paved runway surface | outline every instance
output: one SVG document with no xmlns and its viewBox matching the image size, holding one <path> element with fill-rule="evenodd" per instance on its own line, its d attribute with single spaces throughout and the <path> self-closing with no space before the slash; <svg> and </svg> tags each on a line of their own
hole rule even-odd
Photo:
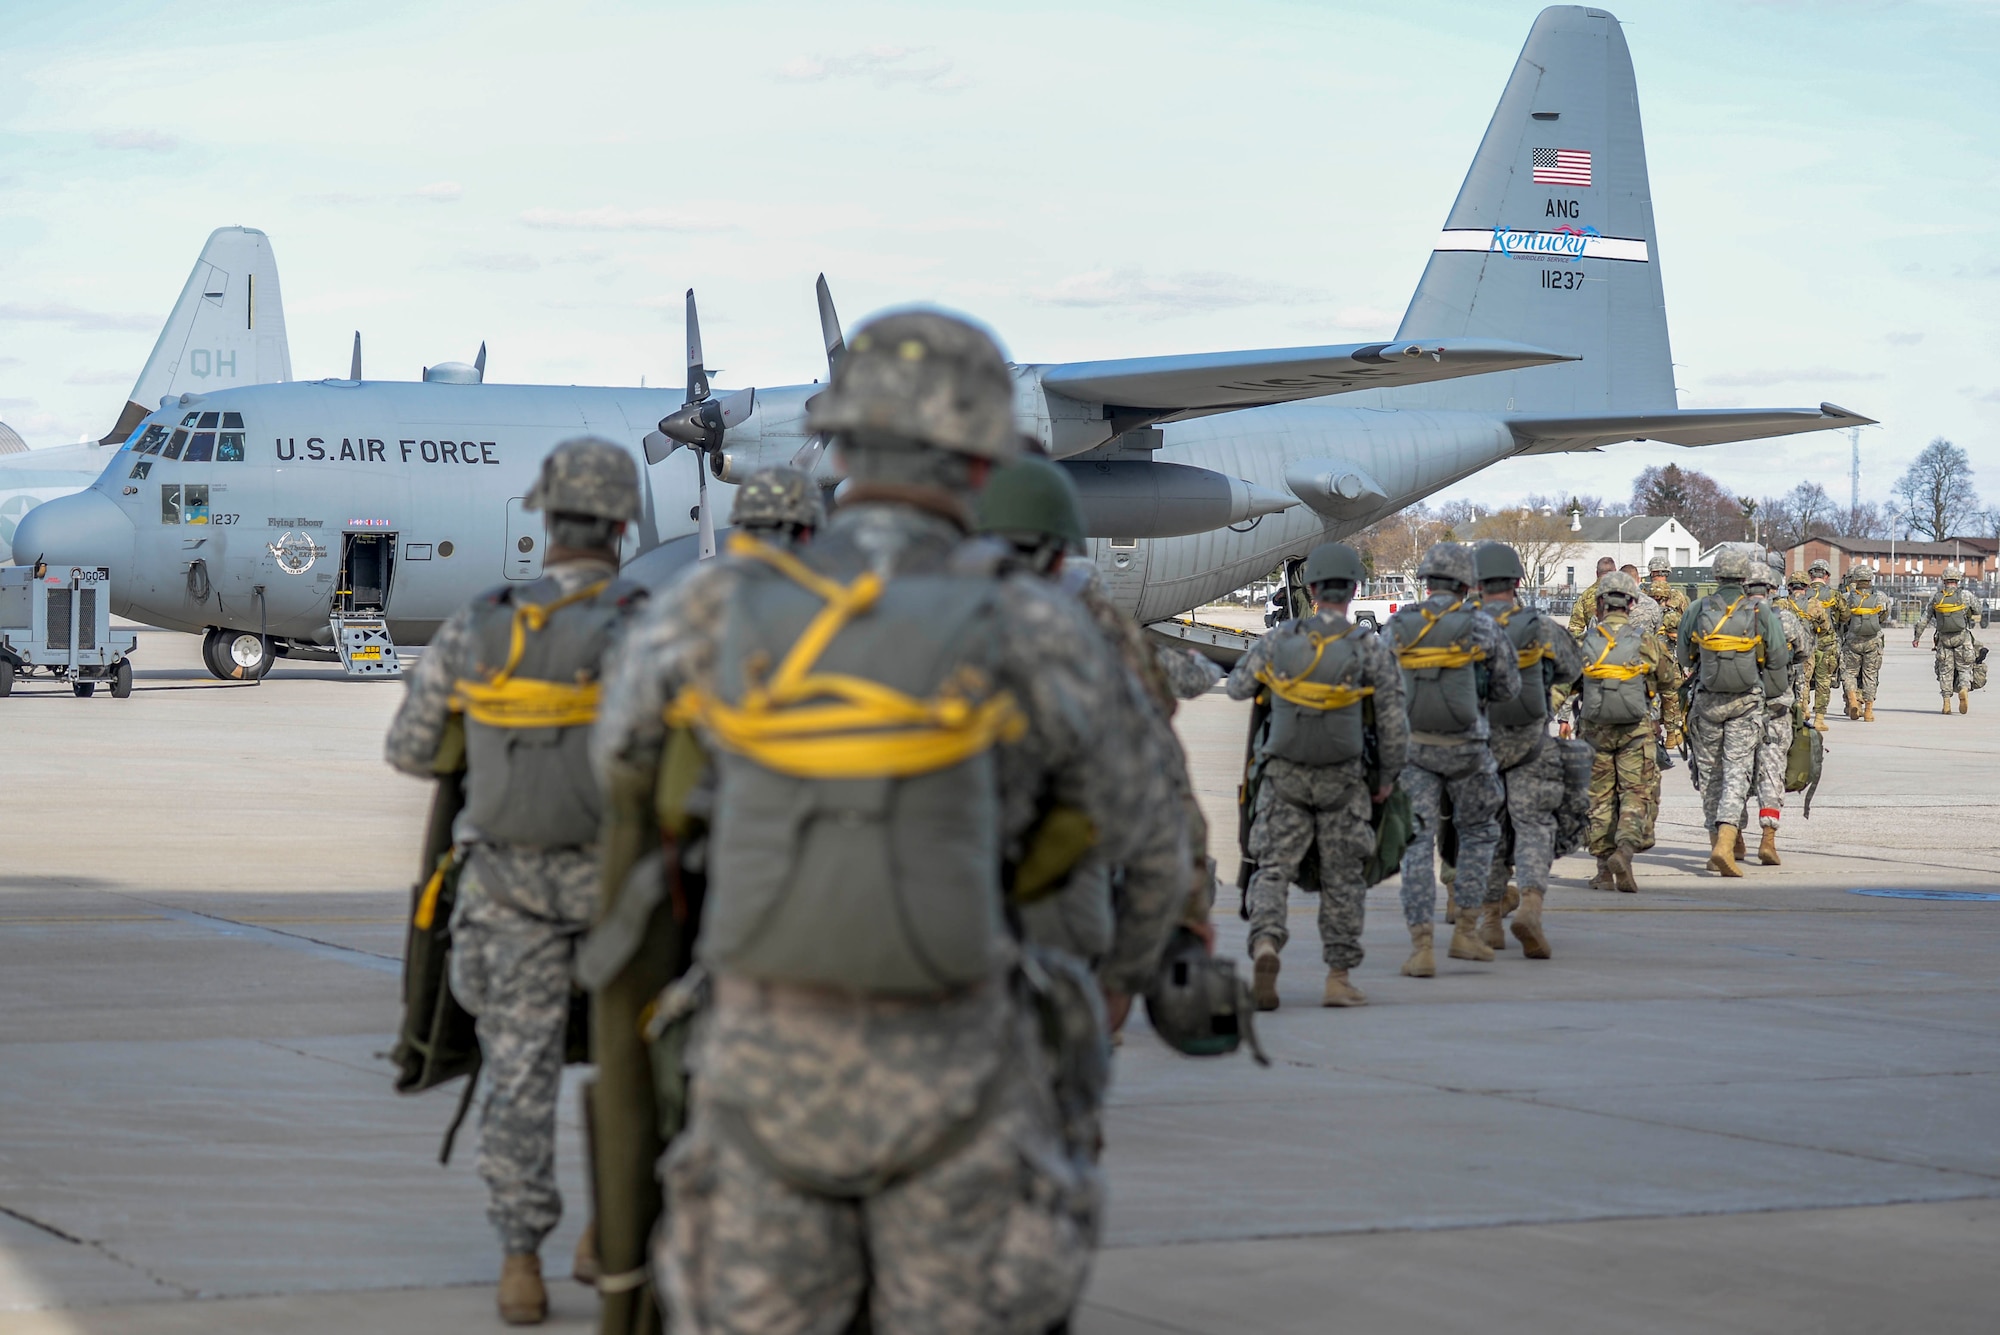
<svg viewBox="0 0 2000 1335">
<path fill-rule="evenodd" d="M 1928 656 L 1891 644 L 1876 725 L 1835 722 L 1812 821 L 1787 812 L 1783 864 L 1727 883 L 1704 873 L 1698 807 L 1683 768 L 1668 774 L 1659 849 L 1641 859 L 1639 897 L 1590 892 L 1586 858 L 1561 862 L 1548 920 L 1554 960 L 1444 961 L 1434 981 L 1397 976 L 1406 944 L 1392 882 L 1371 894 L 1362 1011 L 1321 1011 L 1311 904 L 1298 896 L 1280 1009 L 1262 1027 L 1275 1067 L 1178 1059 L 1138 1024 L 1120 1055 L 1108 1157 L 1113 1196 L 1108 1238 L 1078 1330 L 1086 1335 L 1170 1332 L 1981 1331 L 2000 1329 L 1990 1270 L 2000 1247 L 2000 902 L 1864 896 L 1857 889 L 2000 892 L 2000 697 L 1982 692 L 1970 717 L 1939 718 Z M 494 1330 L 490 1284 L 499 1263 L 467 1145 L 445 1169 L 434 1158 L 453 1094 L 398 1099 L 387 1081 L 402 925 L 427 790 L 381 765 L 380 737 L 402 689 L 287 664 L 259 687 L 211 682 L 187 636 L 142 633 L 134 697 L 81 699 L 31 683 L 0 704 L 7 786 L 0 814 L 0 1333 Z M 1234 870 L 1234 788 L 1245 708 L 1212 693 L 1181 716 L 1226 879 Z M 571 1213 L 544 1256 L 562 1271 L 582 1213 L 573 1099 L 565 1099 L 561 1162 Z M 557 1329 L 586 1329 L 595 1298 L 568 1282 L 552 1284 Z M 1231 892 L 1222 907 L 1227 948 L 1243 949 Z"/>
</svg>

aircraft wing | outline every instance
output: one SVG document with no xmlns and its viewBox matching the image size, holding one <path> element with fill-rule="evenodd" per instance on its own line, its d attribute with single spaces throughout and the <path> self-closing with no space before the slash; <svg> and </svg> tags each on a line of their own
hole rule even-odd
<svg viewBox="0 0 2000 1335">
<path fill-rule="evenodd" d="M 1365 389 L 1399 386 L 1568 361 L 1579 358 L 1523 344 L 1481 339 L 1435 339 L 1178 355 L 1055 364 L 1038 369 L 1045 390 L 1158 423 Z"/>
<path fill-rule="evenodd" d="M 1506 420 L 1524 454 L 1591 451 L 1613 443 L 1646 440 L 1689 446 L 1704 446 L 1829 429 L 1871 425 L 1875 420 L 1823 401 L 1818 409 L 1713 409 L 1622 415 L 1510 418 Z"/>
</svg>

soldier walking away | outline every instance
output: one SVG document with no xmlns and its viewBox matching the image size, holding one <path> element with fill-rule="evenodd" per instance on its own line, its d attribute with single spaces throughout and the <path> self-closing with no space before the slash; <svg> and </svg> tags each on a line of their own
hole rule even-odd
<svg viewBox="0 0 2000 1335">
<path fill-rule="evenodd" d="M 1580 637 L 1599 613 L 1597 598 L 1605 576 L 1616 572 L 1617 564 L 1614 558 L 1604 557 L 1597 561 L 1595 580 L 1580 593 L 1573 604 L 1567 627 L 1572 637 Z"/>
<path fill-rule="evenodd" d="M 1794 720 L 1800 716 L 1812 651 L 1812 637 L 1792 600 L 1773 597 L 1776 579 L 1772 566 L 1754 560 L 1744 586 L 1752 601 L 1764 604 L 1776 613 L 1784 629 L 1787 651 L 1782 659 L 1767 663 L 1762 674 L 1765 703 L 1764 730 L 1757 750 L 1753 793 L 1761 835 L 1757 859 L 1764 865 L 1780 865 L 1776 841 L 1784 804 L 1787 765 L 1791 750 Z"/>
<path fill-rule="evenodd" d="M 1260 638 L 1230 673 L 1227 690 L 1234 700 L 1258 696 L 1270 713 L 1251 765 L 1261 768 L 1248 850 L 1257 867 L 1248 887 L 1253 996 L 1259 1010 L 1276 1010 L 1280 954 L 1288 940 L 1288 893 L 1309 853 L 1316 853 L 1320 936 L 1327 975 L 1321 1004 L 1331 1007 L 1363 1006 L 1368 998 L 1348 980 L 1365 955 L 1360 944 L 1367 887 L 1364 865 L 1377 845 L 1371 806 L 1387 799 L 1407 756 L 1408 738 L 1401 673 L 1393 654 L 1368 625 L 1348 621 L 1347 607 L 1366 574 L 1357 549 L 1342 543 L 1324 543 L 1309 552 L 1301 575 L 1318 608 L 1311 616 L 1285 623 Z M 1377 781 L 1371 792 L 1368 754 L 1373 733 Z"/>
<path fill-rule="evenodd" d="M 740 536 L 657 598 L 614 665 L 591 755 L 605 786 L 657 773 L 671 728 L 688 730 L 713 768 L 715 794 L 697 963 L 711 984 L 689 1063 L 694 1074 L 687 1124 L 660 1162 L 667 1206 L 654 1260 L 676 1333 L 843 1331 L 862 1311 L 875 1333 L 1044 1331 L 1068 1319 L 1089 1270 L 1101 1208 L 1093 1113 L 1109 1064 L 1096 981 L 1056 952 L 1025 968 L 1004 920 L 1007 871 L 1070 864 L 1135 821 L 1126 794 L 1146 792 L 1139 739 L 1117 735 L 1111 664 L 1073 602 L 1039 578 L 955 569 L 988 470 L 1018 453 L 1011 380 L 999 348 L 975 326 L 939 312 L 902 312 L 863 325 L 809 416 L 810 430 L 832 436 L 849 481 L 828 526 L 796 554 Z M 1106 983 L 1135 992 L 1156 973 L 1165 928 L 1119 919 L 1112 956 L 1130 962 Z"/>
<path fill-rule="evenodd" d="M 1874 722 L 1873 705 L 1878 691 L 1885 641 L 1884 623 L 1893 613 L 1890 599 L 1873 588 L 1873 569 L 1865 563 L 1856 565 L 1850 573 L 1850 586 L 1838 604 L 1836 620 L 1841 636 L 1841 666 L 1848 718 Z"/>
<path fill-rule="evenodd" d="M 1640 590 L 1662 610 L 1659 631 L 1663 639 L 1670 643 L 1677 637 L 1680 624 L 1689 604 L 1687 593 L 1670 583 L 1672 565 L 1665 556 L 1655 556 L 1649 560 L 1647 580 Z"/>
<path fill-rule="evenodd" d="M 1817 637 L 1811 671 L 1811 700 L 1812 726 L 1822 732 L 1827 731 L 1825 716 L 1832 692 L 1840 678 L 1840 645 L 1837 622 L 1840 589 L 1830 584 L 1831 568 L 1824 560 L 1816 560 L 1807 568 L 1812 584 L 1802 602 L 1816 615 L 1808 617 L 1808 625 L 1812 627 Z"/>
<path fill-rule="evenodd" d="M 1714 561 L 1718 590 L 1691 606 L 1682 623 L 1677 661 L 1697 681 L 1690 720 L 1694 767 L 1701 779 L 1705 824 L 1713 844 L 1707 867 L 1725 877 L 1740 877 L 1740 821 L 1753 783 L 1756 752 L 1763 734 L 1764 678 L 1766 664 L 1783 663 L 1788 652 L 1781 623 L 1771 609 L 1752 602 L 1743 585 L 1751 570 L 1751 558 L 1739 548 L 1725 548 Z"/>
<path fill-rule="evenodd" d="M 733 501 L 729 519 L 731 527 L 772 545 L 790 550 L 803 546 L 825 524 L 825 513 L 818 484 L 807 472 L 790 466 L 773 466 L 752 473 L 740 486 Z"/>
<path fill-rule="evenodd" d="M 1629 611 L 1642 598 L 1637 583 L 1623 577 L 1607 582 L 1601 593 L 1606 613 L 1585 636 L 1581 648 L 1583 738 L 1594 749 L 1587 845 L 1598 861 L 1592 888 L 1637 893 L 1632 864 L 1635 855 L 1651 845 L 1649 821 L 1658 771 L 1648 763 L 1648 753 L 1655 744 L 1652 715 L 1658 707 L 1671 745 L 1680 745 L 1682 725 L 1679 692 L 1681 676 L 1670 651 L 1657 635 L 1631 621 Z"/>
<path fill-rule="evenodd" d="M 1934 668 L 1942 698 L 1941 712 L 1949 715 L 1955 692 L 1960 715 L 1969 712 L 1969 692 L 1984 683 L 1979 678 L 1981 648 L 1972 632 L 1978 616 L 1977 601 L 1962 589 L 1963 568 L 1949 565 L 1945 571 L 1939 590 L 1929 601 L 1913 635 L 1912 646 L 1917 647 L 1925 629 L 1934 627 Z"/>
<path fill-rule="evenodd" d="M 1549 731 L 1551 690 L 1576 684 L 1584 663 L 1576 640 L 1554 620 L 1520 604 L 1518 590 L 1526 572 L 1514 547 L 1490 540 L 1474 548 L 1475 569 L 1480 580 L 1484 611 L 1494 619 L 1511 643 L 1522 682 L 1516 696 L 1489 708 L 1490 745 L 1505 791 L 1502 838 L 1494 859 L 1479 929 L 1483 943 L 1496 950 L 1505 946 L 1502 921 L 1507 909 L 1508 869 L 1514 868 L 1519 900 L 1512 929 L 1528 959 L 1548 959 L 1551 952 L 1540 921 L 1556 843 L 1556 815 L 1566 787 L 1560 751 Z"/>
<path fill-rule="evenodd" d="M 606 654 L 645 594 L 617 577 L 619 539 L 640 508 L 637 466 L 623 447 L 586 436 L 565 442 L 549 455 L 524 505 L 546 513 L 548 552 L 540 579 L 483 594 L 445 623 L 421 657 L 385 745 L 388 762 L 408 774 L 431 775 L 455 721 L 463 722 L 467 799 L 453 834 L 465 860 L 452 920 L 451 991 L 475 1019 L 489 1089 L 481 1112 L 479 1170 L 489 1189 L 489 1214 L 505 1253 L 498 1293 L 499 1315 L 510 1324 L 539 1324 L 548 1312 L 538 1250 L 562 1214 L 554 1170 L 556 1106 L 572 1004 L 572 956 L 596 904 L 600 799 L 585 757 Z M 593 1263 L 587 1232 L 577 1265 L 587 1275 Z"/>
<path fill-rule="evenodd" d="M 1447 541 L 1430 547 L 1416 573 L 1427 585 L 1426 600 L 1405 606 L 1391 617 L 1384 632 L 1401 666 L 1411 745 L 1400 780 L 1411 801 L 1416 828 L 1401 861 L 1401 896 L 1413 949 L 1401 972 L 1415 978 L 1435 975 L 1432 920 L 1436 896 L 1433 859 L 1444 800 L 1449 799 L 1459 847 L 1453 891 L 1458 913 L 1448 953 L 1452 959 L 1491 961 L 1495 953 L 1479 935 L 1479 921 L 1499 837 L 1499 818 L 1505 795 L 1489 745 L 1488 707 L 1514 699 L 1521 683 L 1514 647 L 1497 623 L 1479 608 L 1473 590 L 1478 580 L 1470 549 Z"/>
</svg>

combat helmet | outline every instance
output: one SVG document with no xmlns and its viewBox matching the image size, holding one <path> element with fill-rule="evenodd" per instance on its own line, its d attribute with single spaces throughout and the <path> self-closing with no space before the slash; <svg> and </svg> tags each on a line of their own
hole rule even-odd
<svg viewBox="0 0 2000 1335">
<path fill-rule="evenodd" d="M 793 526 L 801 529 L 816 530 L 825 524 L 825 513 L 817 483 L 803 470 L 787 466 L 774 466 L 756 471 L 741 484 L 733 501 L 728 521 L 732 526 L 756 530 Z"/>
<path fill-rule="evenodd" d="M 1868 562 L 1857 562 L 1849 568 L 1848 579 L 1857 583 L 1871 583 L 1874 575 L 1874 571 Z"/>
<path fill-rule="evenodd" d="M 629 522 L 640 516 L 639 472 L 631 454 L 617 444 L 599 437 L 583 436 L 564 441 L 542 460 L 540 474 L 522 502 L 525 509 Z"/>
<path fill-rule="evenodd" d="M 1479 542 L 1473 549 L 1475 572 L 1480 582 L 1503 579 L 1525 580 L 1525 571 L 1517 551 L 1510 544 L 1494 540 Z"/>
<path fill-rule="evenodd" d="M 1812 575 L 1830 577 L 1832 573 L 1830 565 L 1823 559 L 1816 559 L 1807 567 L 1807 574 Z"/>
<path fill-rule="evenodd" d="M 1751 561 L 1744 579 L 1745 589 L 1758 588 L 1769 590 L 1776 587 L 1776 580 L 1773 566 L 1764 560 L 1757 559 Z"/>
<path fill-rule="evenodd" d="M 808 429 L 815 433 L 878 433 L 996 462 L 1014 459 L 1021 450 L 1013 419 L 1013 382 L 1004 357 L 990 336 L 966 320 L 940 312 L 919 310 L 888 314 L 863 325 L 850 340 L 830 387 L 809 402 Z"/>
<path fill-rule="evenodd" d="M 1078 551 L 1086 546 L 1085 522 L 1077 489 L 1064 467 L 1040 456 L 1024 455 L 996 470 L 979 493 L 976 504 L 976 531 L 1005 537 L 1030 536 L 1040 539 L 1057 538 L 1067 550 Z"/>
<path fill-rule="evenodd" d="M 1621 571 L 1614 571 L 1599 579 L 1596 593 L 1609 604 L 1609 600 L 1614 597 L 1622 597 L 1626 607 L 1633 606 L 1641 595 L 1641 590 L 1636 580 Z"/>
<path fill-rule="evenodd" d="M 1144 993 L 1148 1017 L 1156 1033 L 1173 1049 L 1191 1056 L 1221 1056 L 1234 1051 L 1246 1040 L 1257 1063 L 1270 1065 L 1253 1031 L 1255 1007 L 1249 988 L 1238 975 L 1233 962 L 1212 956 L 1202 941 L 1185 928 L 1178 928 L 1162 959 L 1159 970 Z"/>
<path fill-rule="evenodd" d="M 1752 563 L 1748 554 L 1739 548 L 1731 547 L 1718 552 L 1713 565 L 1713 572 L 1718 581 L 1731 582 L 1741 582 L 1750 575 Z"/>
<path fill-rule="evenodd" d="M 1647 567 L 1648 574 L 1671 574 L 1673 567 L 1665 556 L 1656 555 L 1649 560 Z"/>
<path fill-rule="evenodd" d="M 1464 545 L 1454 542 L 1440 542 L 1432 545 L 1426 552 L 1416 572 L 1419 579 L 1433 579 L 1456 584 L 1463 590 L 1469 590 L 1478 580 L 1471 553 Z"/>
<path fill-rule="evenodd" d="M 1952 564 L 1945 567 L 1941 577 L 1943 582 L 1958 582 L 1964 579 L 1964 569 L 1961 565 Z"/>
<path fill-rule="evenodd" d="M 1323 583 L 1343 581 L 1358 587 L 1366 579 L 1366 572 L 1360 553 L 1350 545 L 1338 542 L 1322 543 L 1310 551 L 1302 568 L 1301 577 L 1307 587 L 1311 588 Z"/>
<path fill-rule="evenodd" d="M 1809 587 L 1811 582 L 1809 576 L 1803 571 L 1792 571 L 1785 576 L 1785 584 L 1788 589 L 1800 589 Z"/>
</svg>

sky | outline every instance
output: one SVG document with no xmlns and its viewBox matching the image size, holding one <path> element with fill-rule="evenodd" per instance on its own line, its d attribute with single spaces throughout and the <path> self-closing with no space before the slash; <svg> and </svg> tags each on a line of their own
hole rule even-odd
<svg viewBox="0 0 2000 1335">
<path fill-rule="evenodd" d="M 707 355 L 721 385 L 798 383 L 825 374 L 811 285 L 825 271 L 846 325 L 884 307 L 925 300 L 971 312 L 999 332 L 1016 359 L 1041 361 L 1370 340 L 1392 336 L 1538 7 L 1499 3 L 1144 3 L 542 4 L 36 4 L 1 0 L 0 416 L 37 447 L 97 437 L 110 427 L 210 229 L 245 224 L 269 233 L 279 264 L 295 377 L 344 376 L 357 329 L 369 378 L 400 378 L 489 344 L 489 379 L 533 383 L 679 383 L 683 289 L 698 289 Z M 1862 499 L 1881 499 L 1923 443 L 1940 434 L 1967 448 L 1989 505 L 2000 489 L 2000 1 L 1626 0 L 1618 6 L 1637 72 L 1681 406 L 1845 406 L 1883 421 L 1862 433 Z M 1509 461 L 1442 494 L 1498 504 L 1532 491 L 1625 496 L 1641 467 L 1671 461 L 1708 470 L 1734 492 L 1773 496 L 1811 479 L 1846 499 L 1849 438 L 1826 434 L 1700 450 L 1638 443 L 1592 455 Z"/>
</svg>

